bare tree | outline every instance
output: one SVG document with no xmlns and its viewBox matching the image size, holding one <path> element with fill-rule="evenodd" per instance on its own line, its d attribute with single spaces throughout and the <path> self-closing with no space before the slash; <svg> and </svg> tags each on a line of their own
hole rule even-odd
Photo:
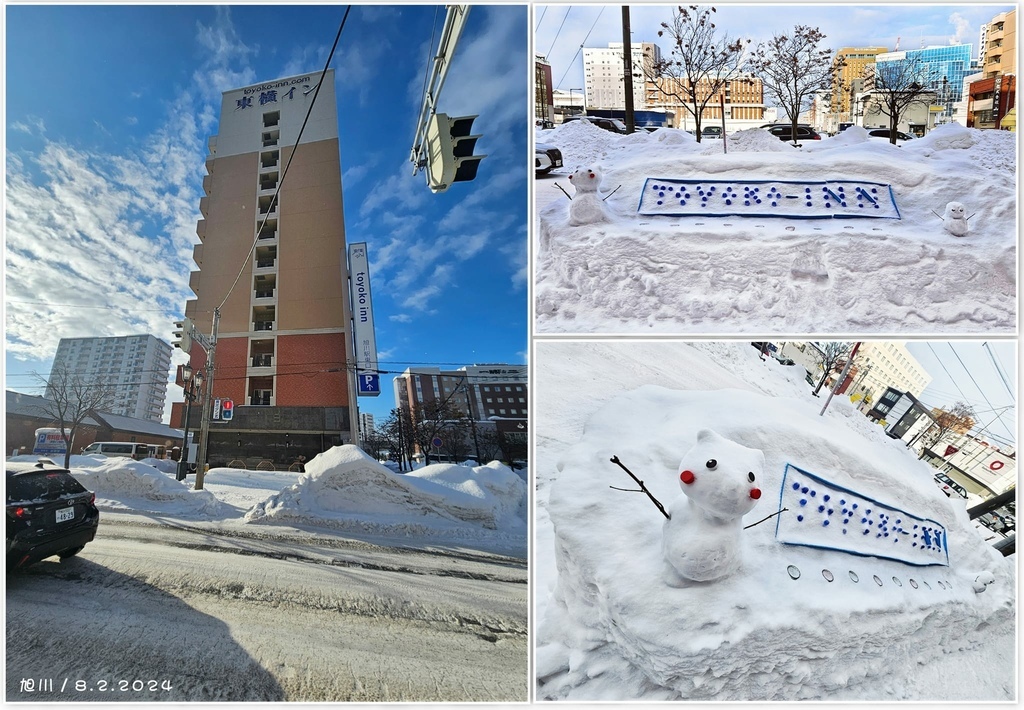
<svg viewBox="0 0 1024 710">
<path fill-rule="evenodd" d="M 820 379 L 813 393 L 816 397 L 820 390 L 825 384 L 830 374 L 840 371 L 845 364 L 846 360 L 850 353 L 851 347 L 849 343 L 837 341 L 827 341 L 817 346 L 816 348 L 821 357 L 821 364 L 823 371 Z"/>
<path fill-rule="evenodd" d="M 400 471 L 405 471 L 409 457 L 412 452 L 410 432 L 411 428 L 407 411 L 395 408 L 391 410 L 387 418 L 375 427 L 375 434 L 383 441 L 384 447 L 388 449 L 390 456 L 398 462 Z"/>
<path fill-rule="evenodd" d="M 960 433 L 967 433 L 975 424 L 975 412 L 971 406 L 962 402 L 956 402 L 952 408 L 946 409 L 937 408 L 933 410 L 932 415 L 933 422 L 922 436 L 928 440 L 922 446 L 919 459 L 923 459 L 929 447 L 937 444 L 948 432 L 953 431 Z"/>
<path fill-rule="evenodd" d="M 480 450 L 478 463 L 483 464 L 497 459 L 501 454 L 501 440 L 496 428 L 489 426 L 478 428 L 477 439 L 477 443 Z"/>
<path fill-rule="evenodd" d="M 470 433 L 470 419 L 460 411 L 457 418 L 446 421 L 442 426 L 440 432 L 443 443 L 441 449 L 451 462 L 457 462 L 465 460 L 471 451 L 467 440 Z"/>
<path fill-rule="evenodd" d="M 34 372 L 35 378 L 46 385 L 46 394 L 38 408 L 39 413 L 52 419 L 61 432 L 66 448 L 64 462 L 64 467 L 69 468 L 75 435 L 79 427 L 93 410 L 106 410 L 114 403 L 114 388 L 103 379 L 86 379 L 68 370 L 67 365 L 57 365 L 52 368 L 48 378 Z"/>
<path fill-rule="evenodd" d="M 379 462 L 382 458 L 385 451 L 389 449 L 389 440 L 375 429 L 362 439 L 361 444 L 361 448 L 369 455 Z"/>
<path fill-rule="evenodd" d="M 430 464 L 430 453 L 435 437 L 444 440 L 443 434 L 451 421 L 461 419 L 463 415 L 460 409 L 446 400 L 442 401 L 433 400 L 416 406 L 412 416 L 411 437 L 423 455 L 425 464 Z"/>
<path fill-rule="evenodd" d="M 685 8 L 680 6 L 674 11 L 671 23 L 662 23 L 659 38 L 667 35 L 673 44 L 668 57 L 658 61 L 644 61 L 644 72 L 646 80 L 656 86 L 660 93 L 679 102 L 694 119 L 697 142 L 701 140 L 703 113 L 708 104 L 722 93 L 729 82 L 739 75 L 745 47 L 749 40 L 731 40 L 726 33 L 720 34 L 712 19 L 717 10 L 713 7 L 689 6 Z"/>
<path fill-rule="evenodd" d="M 819 29 L 797 24 L 792 34 L 775 35 L 766 42 L 759 43 L 747 63 L 748 71 L 761 79 L 765 90 L 785 113 L 791 123 L 793 142 L 797 141 L 797 129 L 800 113 L 808 107 L 816 92 L 833 87 L 839 83 L 839 72 L 845 64 L 845 60 L 833 61 L 831 49 L 820 49 L 819 45 L 825 36 Z"/>
<path fill-rule="evenodd" d="M 888 118 L 890 144 L 896 144 L 898 124 L 912 107 L 920 105 L 929 106 L 934 93 L 928 87 L 927 72 L 919 56 L 915 55 L 901 60 L 876 63 L 874 71 L 874 88 L 870 93 L 869 109 Z"/>
</svg>

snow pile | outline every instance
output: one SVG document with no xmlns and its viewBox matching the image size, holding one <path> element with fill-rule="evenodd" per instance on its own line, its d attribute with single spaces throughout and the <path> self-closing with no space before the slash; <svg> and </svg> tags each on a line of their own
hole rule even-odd
<svg viewBox="0 0 1024 710">
<path fill-rule="evenodd" d="M 821 405 L 789 375 L 795 368 L 757 360 L 757 353 L 745 345 L 699 344 L 706 356 L 682 347 L 681 357 L 635 364 L 632 370 L 677 369 L 674 381 L 690 380 L 695 389 L 677 390 L 649 385 L 610 396 L 587 421 L 579 440 L 555 460 L 542 460 L 541 469 L 552 466 L 546 511 L 550 516 L 557 581 L 552 598 L 539 606 L 537 665 L 540 698 L 571 700 L 1005 700 L 1014 698 L 1015 565 L 990 547 L 969 520 L 963 502 L 946 498 L 932 482 L 934 471 L 873 425 L 844 398 L 835 398 L 825 418 L 817 415 Z M 764 454 L 766 466 L 755 482 L 762 495 L 743 521 L 740 570 L 713 583 L 667 581 L 662 550 L 664 517 L 643 493 L 612 490 L 638 488 L 610 458 L 616 455 L 667 509 L 681 494 L 679 462 L 705 428 Z M 826 516 L 795 504 L 775 517 L 785 492 L 782 487 L 788 463 L 829 481 L 842 496 L 860 496 L 941 525 L 947 536 L 948 564 L 913 565 L 868 554 L 782 543 L 783 533 L 799 525 L 796 515 Z M 733 377 L 706 359 L 713 354 L 732 355 L 720 364 L 779 396 L 733 389 L 706 389 Z M 854 550 L 864 546 L 860 521 L 850 520 L 849 537 L 840 536 L 840 513 L 825 530 Z M 563 404 L 546 415 L 559 422 L 577 410 Z M 539 557 L 550 557 L 543 530 L 538 533 Z M 982 648 L 986 663 L 976 663 Z M 979 578 L 985 591 L 974 591 Z"/>
<path fill-rule="evenodd" d="M 722 154 L 721 140 L 697 143 L 684 131 L 665 128 L 653 134 L 622 137 L 581 121 L 543 132 L 542 140 L 562 149 L 565 166 L 555 183 L 572 192 L 564 175 L 579 166 L 602 168 L 604 192 L 619 188 L 604 204 L 609 218 L 600 224 L 571 225 L 570 202 L 550 184 L 540 198 L 535 300 L 538 332 L 821 332 L 822 328 L 837 332 L 972 333 L 1013 332 L 1016 319 L 1016 232 L 1015 137 L 1007 132 L 971 130 L 950 124 L 899 147 L 866 137 L 866 131 L 853 127 L 833 138 L 807 142 L 799 150 L 757 128 L 729 137 L 729 154 Z M 864 181 L 891 185 L 901 218 L 810 219 L 775 217 L 638 216 L 639 197 L 647 178 L 730 181 Z M 970 216 L 970 234 L 960 239 L 947 233 L 939 216 L 950 201 L 962 202 Z"/>
<path fill-rule="evenodd" d="M 246 523 L 308 524 L 391 535 L 415 535 L 472 536 L 484 530 L 525 537 L 526 484 L 509 469 L 499 464 L 473 468 L 446 464 L 428 466 L 405 475 L 397 474 L 375 461 L 356 446 L 346 445 L 332 448 L 306 463 L 306 471 L 296 483 L 250 509 L 245 516 Z"/>
<path fill-rule="evenodd" d="M 146 458 L 141 460 L 141 462 L 165 473 L 173 474 L 177 472 L 178 466 L 178 462 L 171 459 L 166 459 Z"/>
<path fill-rule="evenodd" d="M 122 457 L 82 456 L 71 456 L 70 472 L 85 487 L 96 494 L 96 504 L 102 510 L 152 512 L 209 516 L 219 516 L 223 511 L 222 505 L 212 493 L 204 490 L 196 491 L 184 482 L 176 481 L 166 473 L 145 462 Z M 35 457 L 16 457 L 33 461 Z"/>
</svg>

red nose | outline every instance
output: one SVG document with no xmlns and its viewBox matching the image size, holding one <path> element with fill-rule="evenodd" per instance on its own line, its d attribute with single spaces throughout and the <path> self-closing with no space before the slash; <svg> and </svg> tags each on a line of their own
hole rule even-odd
<svg viewBox="0 0 1024 710">
<path fill-rule="evenodd" d="M 694 482 L 695 478 L 694 474 L 688 470 L 681 471 L 680 478 L 684 484 L 691 484 Z"/>
<path fill-rule="evenodd" d="M 755 500 L 760 498 L 761 497 L 761 493 L 760 489 L 756 488 L 752 488 L 750 492 L 750 497 Z"/>
<path fill-rule="evenodd" d="M 571 179 L 572 181 L 573 177 L 571 174 L 569 177 L 570 181 Z"/>
<path fill-rule="evenodd" d="M 594 173 L 590 173 L 589 176 L 592 179 L 596 178 Z"/>
</svg>

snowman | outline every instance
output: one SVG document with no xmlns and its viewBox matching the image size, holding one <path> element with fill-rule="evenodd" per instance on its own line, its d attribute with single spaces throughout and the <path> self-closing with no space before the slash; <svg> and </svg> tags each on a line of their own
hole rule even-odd
<svg viewBox="0 0 1024 710">
<path fill-rule="evenodd" d="M 960 237 L 967 235 L 969 228 L 964 205 L 960 202 L 952 201 L 947 204 L 943 218 L 943 224 L 945 231 L 955 236 Z"/>
<path fill-rule="evenodd" d="M 570 202 L 569 219 L 569 226 L 578 226 L 608 221 L 608 215 L 604 202 L 598 194 L 598 189 L 602 176 L 600 170 L 596 167 L 579 168 L 568 177 L 575 187 L 575 194 Z"/>
<path fill-rule="evenodd" d="M 741 565 L 742 519 L 756 504 L 762 493 L 756 483 L 763 473 L 765 461 L 763 451 L 745 447 L 708 430 L 698 432 L 697 442 L 683 457 L 680 463 L 680 485 L 683 492 L 671 503 L 663 531 L 663 553 L 667 566 L 667 582 L 673 586 L 681 586 L 687 580 L 701 582 L 716 580 L 735 572 Z"/>
</svg>

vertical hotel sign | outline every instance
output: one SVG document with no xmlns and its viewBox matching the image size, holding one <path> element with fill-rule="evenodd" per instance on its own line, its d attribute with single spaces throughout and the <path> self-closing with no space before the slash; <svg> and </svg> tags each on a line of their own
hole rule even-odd
<svg viewBox="0 0 1024 710">
<path fill-rule="evenodd" d="M 372 301 L 366 243 L 354 243 L 349 245 L 349 273 L 350 277 L 354 340 L 356 363 L 356 373 L 359 396 L 379 396 L 380 390 Z"/>
</svg>

